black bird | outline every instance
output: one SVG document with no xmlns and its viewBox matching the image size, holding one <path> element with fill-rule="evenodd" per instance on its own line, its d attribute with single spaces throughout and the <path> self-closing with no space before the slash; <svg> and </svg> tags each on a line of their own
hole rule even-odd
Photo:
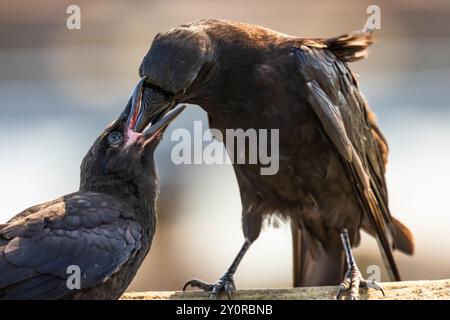
<svg viewBox="0 0 450 320">
<path fill-rule="evenodd" d="M 155 229 L 155 201 L 158 191 L 158 182 L 154 164 L 154 151 L 165 128 L 182 110 L 176 110 L 152 125 L 142 133 L 135 131 L 137 116 L 141 112 L 142 80 L 137 86 L 127 107 L 120 117 L 105 129 L 90 148 L 81 165 L 81 179 L 79 191 L 46 203 L 34 206 L 18 214 L 5 224 L 0 225 L 0 299 L 116 299 L 120 297 L 132 280 L 150 248 Z M 78 289 L 75 279 L 68 278 L 79 270 L 80 279 Z"/>
<path fill-rule="evenodd" d="M 156 104 L 141 119 L 155 119 L 178 103 L 190 103 L 199 105 L 208 113 L 210 126 L 220 130 L 225 137 L 225 129 L 279 129 L 279 171 L 274 175 L 260 175 L 261 165 L 234 164 L 242 202 L 242 219 L 245 243 L 226 273 L 214 285 L 195 279 L 185 284 L 211 291 L 213 299 L 223 290 L 230 294 L 235 288 L 233 276 L 243 256 L 259 235 L 263 219 L 276 213 L 291 221 L 293 236 L 294 266 L 294 285 L 300 286 L 341 284 L 338 297 L 347 290 L 350 298 L 356 298 L 360 287 L 382 288 L 363 279 L 353 258 L 351 248 L 360 242 L 360 228 L 377 238 L 389 276 L 394 280 L 401 279 L 390 248 L 396 248 L 406 253 L 413 254 L 413 240 L 410 231 L 390 215 L 385 175 L 388 147 L 372 112 L 360 91 L 358 82 L 346 63 L 366 57 L 368 47 L 372 42 L 371 32 L 360 31 L 330 39 L 299 38 L 254 25 L 217 20 L 200 20 L 157 35 L 140 66 L 140 75 L 146 78 L 146 86 L 165 92 L 172 102 Z"/>
</svg>

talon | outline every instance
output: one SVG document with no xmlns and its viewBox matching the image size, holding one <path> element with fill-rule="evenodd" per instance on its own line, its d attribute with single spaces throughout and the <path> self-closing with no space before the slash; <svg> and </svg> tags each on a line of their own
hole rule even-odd
<svg viewBox="0 0 450 320">
<path fill-rule="evenodd" d="M 229 301 L 230 300 L 232 300 L 232 292 L 236 291 L 235 290 L 234 284 L 233 282 L 229 283 L 231 282 L 226 282 L 225 284 L 225 288 L 224 288 L 227 293 Z"/>
<path fill-rule="evenodd" d="M 369 281 L 364 280 L 363 283 L 367 289 L 368 288 L 373 289 L 381 291 L 381 292 L 385 298 L 386 295 L 383 287 L 377 282 L 375 280 Z"/>
<path fill-rule="evenodd" d="M 232 275 L 226 274 L 220 278 L 216 283 L 212 284 L 196 279 L 193 279 L 187 282 L 186 283 L 183 288 L 183 292 L 189 286 L 201 289 L 206 292 L 210 292 L 210 300 L 217 300 L 221 292 L 226 292 L 228 299 L 232 300 L 232 294 L 236 289 Z"/>
<path fill-rule="evenodd" d="M 184 284 L 182 291 L 185 292 L 188 286 L 189 288 L 190 284 L 191 286 L 192 280 L 188 281 Z"/>
<path fill-rule="evenodd" d="M 205 282 L 198 279 L 192 279 L 185 283 L 185 284 L 183 287 L 183 293 L 189 286 L 191 287 L 200 289 L 206 291 L 210 291 L 213 289 L 213 285 Z"/>
<path fill-rule="evenodd" d="M 346 290 L 345 286 L 342 284 L 341 284 L 338 289 L 338 291 L 336 295 L 336 300 L 340 300 L 341 297 Z"/>
<path fill-rule="evenodd" d="M 339 287 L 336 297 L 336 300 L 340 300 L 342 296 L 349 288 L 349 279 L 346 279 Z"/>
<path fill-rule="evenodd" d="M 218 300 L 218 295 L 217 294 L 213 292 L 213 293 L 210 294 L 210 300 Z"/>
</svg>

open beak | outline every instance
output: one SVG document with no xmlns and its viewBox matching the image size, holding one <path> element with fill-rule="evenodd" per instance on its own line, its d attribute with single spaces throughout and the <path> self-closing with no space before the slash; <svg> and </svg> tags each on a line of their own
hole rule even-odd
<svg viewBox="0 0 450 320">
<path fill-rule="evenodd" d="M 127 116 L 126 127 L 129 132 L 141 133 L 149 124 L 154 125 L 159 122 L 165 115 L 175 104 L 172 99 L 157 89 L 150 87 L 145 87 L 146 77 L 142 77 L 139 81 L 133 91 L 131 96 L 131 100 Z"/>
<path fill-rule="evenodd" d="M 158 135 L 162 134 L 169 124 L 179 116 L 184 110 L 186 106 L 183 105 L 173 110 L 161 118 L 155 123 L 151 123 L 143 133 L 144 137 L 146 141 L 150 141 L 154 139 Z"/>
<path fill-rule="evenodd" d="M 136 129 L 137 125 L 140 123 L 140 119 L 143 115 L 145 110 L 143 110 L 142 105 L 142 100 L 145 77 L 142 77 L 139 81 L 133 91 L 131 97 L 131 108 L 129 112 L 127 121 L 126 126 L 129 131 L 137 132 Z"/>
<path fill-rule="evenodd" d="M 139 80 L 131 95 L 131 100 L 129 110 L 126 110 L 126 129 L 129 135 L 139 134 L 141 133 L 147 143 L 164 132 L 165 128 L 185 109 L 184 105 L 168 113 L 169 107 L 171 104 L 165 96 L 156 90 L 146 87 L 145 100 L 143 104 L 145 77 L 144 77 Z"/>
</svg>

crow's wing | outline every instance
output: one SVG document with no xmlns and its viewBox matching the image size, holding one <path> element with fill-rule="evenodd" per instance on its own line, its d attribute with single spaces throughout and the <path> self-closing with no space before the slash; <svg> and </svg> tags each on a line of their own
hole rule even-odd
<svg viewBox="0 0 450 320">
<path fill-rule="evenodd" d="M 341 61 L 332 51 L 321 45 L 316 46 L 312 45 L 302 45 L 292 49 L 298 60 L 298 68 L 305 83 L 308 101 L 321 123 L 327 135 L 338 151 L 347 170 L 349 177 L 354 183 L 357 195 L 371 224 L 372 230 L 376 235 L 389 274 L 391 279 L 399 280 L 400 276 L 391 251 L 391 232 L 392 220 L 388 206 L 387 191 L 384 174 L 384 163 L 382 146 L 385 145 L 385 141 L 380 140 L 370 118 L 370 110 L 358 87 L 358 84 L 345 62 Z"/>
<path fill-rule="evenodd" d="M 132 220 L 130 209 L 125 205 L 104 194 L 88 193 L 75 193 L 48 203 L 33 207 L 16 216 L 0 229 L 0 299 L 55 299 L 63 297 L 73 292 L 67 287 L 67 278 L 75 272 L 67 268 L 74 266 L 81 271 L 81 289 L 88 288 L 107 280 L 140 248 L 141 229 L 139 224 Z"/>
</svg>

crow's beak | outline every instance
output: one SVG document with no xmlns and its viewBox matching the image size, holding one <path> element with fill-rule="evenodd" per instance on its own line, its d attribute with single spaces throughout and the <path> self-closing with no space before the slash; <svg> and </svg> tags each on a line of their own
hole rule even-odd
<svg viewBox="0 0 450 320">
<path fill-rule="evenodd" d="M 130 131 L 136 131 L 137 127 L 140 122 L 140 117 L 141 119 L 145 111 L 142 107 L 142 99 L 145 79 L 147 78 L 143 77 L 139 81 L 133 91 L 131 97 L 131 107 L 128 113 L 128 118 L 126 124 L 126 128 Z"/>
<path fill-rule="evenodd" d="M 171 104 L 161 93 L 156 90 L 149 88 L 146 89 L 145 98 L 146 102 L 144 106 L 143 100 L 144 84 L 147 78 L 143 77 L 139 81 L 133 91 L 130 99 L 130 103 L 125 112 L 126 118 L 126 128 L 130 136 L 140 135 L 141 131 L 146 144 L 151 141 L 156 137 L 161 135 L 165 129 L 186 107 L 182 106 L 168 113 L 167 112 Z"/>
<path fill-rule="evenodd" d="M 157 136 L 161 135 L 163 132 L 171 122 L 177 118 L 184 110 L 186 106 L 180 106 L 180 107 L 173 110 L 161 118 L 155 123 L 154 124 L 150 124 L 143 133 L 146 142 L 150 142 L 151 141 Z"/>
<path fill-rule="evenodd" d="M 139 80 L 139 81 L 133 91 L 130 99 L 130 103 L 126 110 L 126 129 L 130 132 L 140 133 L 151 124 L 155 124 L 176 104 L 173 100 L 159 90 L 149 86 L 144 86 L 148 78 L 144 77 Z"/>
</svg>

